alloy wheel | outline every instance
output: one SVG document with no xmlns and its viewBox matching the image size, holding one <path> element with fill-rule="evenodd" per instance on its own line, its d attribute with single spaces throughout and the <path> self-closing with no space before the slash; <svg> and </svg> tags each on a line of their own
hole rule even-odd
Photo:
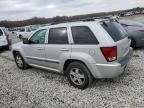
<svg viewBox="0 0 144 108">
<path fill-rule="evenodd" d="M 74 84 L 79 85 L 83 85 L 85 81 L 85 77 L 83 73 L 80 69 L 76 68 L 72 68 L 74 69 L 71 69 L 70 74 L 70 78 Z"/>
</svg>

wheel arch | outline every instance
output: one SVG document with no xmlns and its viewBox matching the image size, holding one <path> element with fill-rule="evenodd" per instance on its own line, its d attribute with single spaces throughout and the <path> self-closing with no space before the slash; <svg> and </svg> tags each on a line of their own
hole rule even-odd
<svg viewBox="0 0 144 108">
<path fill-rule="evenodd" d="M 23 55 L 21 51 L 17 50 L 13 50 L 12 53 L 14 58 L 16 56 L 14 54 L 18 52 L 19 54 L 20 52 L 20 54 L 26 62 L 27 62 L 27 61 Z"/>
<path fill-rule="evenodd" d="M 91 70 L 91 67 L 86 63 L 82 60 L 74 59 L 69 59 L 67 60 L 66 60 L 63 66 L 63 70 L 64 76 L 66 74 L 66 70 L 69 65 L 73 62 L 77 62 L 82 63 L 85 67 L 86 65 L 86 67 L 89 71 L 92 77 L 94 78 L 94 75 Z"/>
<path fill-rule="evenodd" d="M 21 53 L 19 51 L 15 50 L 12 51 L 12 53 L 14 57 L 15 53 L 18 53 L 16 52 Z"/>
</svg>

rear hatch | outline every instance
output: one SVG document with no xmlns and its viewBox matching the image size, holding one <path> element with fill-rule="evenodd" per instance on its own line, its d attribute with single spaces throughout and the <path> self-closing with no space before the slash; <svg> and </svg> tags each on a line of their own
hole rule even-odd
<svg viewBox="0 0 144 108">
<path fill-rule="evenodd" d="M 124 28 L 120 25 L 118 21 L 114 20 L 106 20 L 108 21 L 103 21 L 103 23 L 101 24 L 103 27 L 107 32 L 113 40 L 115 43 L 116 48 L 117 46 L 117 59 L 118 61 L 122 59 L 122 58 L 128 54 L 131 42 L 131 41 L 132 40 L 128 39 L 128 35 Z"/>
</svg>

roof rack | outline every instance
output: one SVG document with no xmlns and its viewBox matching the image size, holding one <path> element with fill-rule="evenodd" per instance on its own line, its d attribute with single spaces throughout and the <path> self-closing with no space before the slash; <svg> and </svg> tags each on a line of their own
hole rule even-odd
<svg viewBox="0 0 144 108">
<path fill-rule="evenodd" d="M 89 21 L 95 21 L 97 19 L 103 19 L 101 20 L 108 19 L 115 19 L 114 16 L 110 15 L 109 16 L 95 17 L 83 19 L 75 20 L 68 21 L 56 22 L 50 23 L 50 25 L 55 25 L 63 23 L 75 22 L 82 21 L 84 22 Z"/>
<path fill-rule="evenodd" d="M 118 21 L 119 18 L 117 16 L 113 16 L 112 15 L 108 16 L 100 17 L 95 17 L 95 20 L 102 22 L 108 20 L 115 21 L 119 22 Z"/>
<path fill-rule="evenodd" d="M 79 21 L 78 20 L 76 21 L 67 21 L 55 22 L 49 24 L 51 25 L 55 25 L 63 23 L 75 22 Z"/>
<path fill-rule="evenodd" d="M 65 23 L 75 22 L 84 21 L 82 22 L 87 21 L 95 21 L 95 19 L 91 18 L 86 18 L 88 19 L 84 19 L 74 20 L 68 21 L 56 22 L 51 23 L 50 25 L 55 25 L 63 23 Z"/>
</svg>

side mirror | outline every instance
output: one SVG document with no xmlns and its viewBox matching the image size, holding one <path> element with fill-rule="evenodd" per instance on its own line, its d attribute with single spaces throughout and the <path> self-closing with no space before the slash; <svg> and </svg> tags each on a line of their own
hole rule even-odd
<svg viewBox="0 0 144 108">
<path fill-rule="evenodd" d="M 30 44 L 30 40 L 29 42 L 28 38 L 23 38 L 23 44 Z"/>
</svg>

